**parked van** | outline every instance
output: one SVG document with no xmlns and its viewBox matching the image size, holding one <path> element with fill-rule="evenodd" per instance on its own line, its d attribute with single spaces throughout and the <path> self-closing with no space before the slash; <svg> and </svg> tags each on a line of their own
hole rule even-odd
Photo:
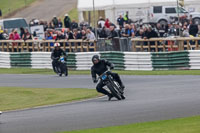
<svg viewBox="0 0 200 133">
<path fill-rule="evenodd" d="M 179 15 L 182 16 L 185 14 L 189 17 L 191 14 L 193 19 L 196 24 L 200 24 L 200 13 L 196 12 L 188 13 L 184 8 L 180 7 L 179 6 L 178 11 L 176 6 L 154 6 L 150 8 L 149 19 L 150 17 L 149 22 L 152 23 L 160 23 L 166 25 L 169 21 L 170 23 L 170 18 L 173 17 L 177 17 L 177 13 L 179 10 Z"/>
<path fill-rule="evenodd" d="M 29 30 L 30 32 L 30 29 L 25 19 L 23 18 L 13 18 L 9 19 L 1 19 L 0 22 L 0 27 L 5 30 L 8 30 L 8 34 L 9 33 L 13 30 L 11 29 L 16 29 L 20 30 L 21 27 Z"/>
</svg>

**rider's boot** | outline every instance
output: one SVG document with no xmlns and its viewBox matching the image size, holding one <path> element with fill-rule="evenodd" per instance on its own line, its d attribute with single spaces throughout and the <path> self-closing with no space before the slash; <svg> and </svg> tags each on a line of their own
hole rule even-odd
<svg viewBox="0 0 200 133">
<path fill-rule="evenodd" d="M 111 94 L 108 95 L 108 100 L 110 101 L 113 97 L 113 95 Z"/>
</svg>

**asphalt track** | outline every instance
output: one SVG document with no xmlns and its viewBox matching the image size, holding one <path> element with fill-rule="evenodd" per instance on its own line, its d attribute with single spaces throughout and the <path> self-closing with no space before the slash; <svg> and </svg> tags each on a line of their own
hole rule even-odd
<svg viewBox="0 0 200 133">
<path fill-rule="evenodd" d="M 52 20 L 52 19 L 54 15 L 58 17 L 62 15 L 63 15 L 71 10 L 76 7 L 77 3 L 77 0 L 38 0 L 26 8 L 21 10 L 17 12 L 11 16 L 9 17 L 17 18 L 19 17 L 26 18 L 28 22 L 34 18 L 41 20 L 49 21 Z"/>
<path fill-rule="evenodd" d="M 46 107 L 43 107 L 18 111 L 4 112 L 0 117 L 0 133 L 55 133 L 59 131 L 75 130 L 82 129 L 94 128 L 140 122 L 160 120 L 191 116 L 200 115 L 200 76 L 121 76 L 126 86 L 126 100 L 120 101 L 113 99 L 111 101 L 107 101 L 107 97 L 97 98 L 99 99 L 93 99 L 86 101 L 72 103 Z M 55 87 L 60 88 L 94 88 L 96 84 L 92 84 L 91 79 L 89 75 L 63 77 L 61 78 L 54 75 L 4 75 L 0 75 L 0 86 L 42 87 L 43 88 Z"/>
</svg>

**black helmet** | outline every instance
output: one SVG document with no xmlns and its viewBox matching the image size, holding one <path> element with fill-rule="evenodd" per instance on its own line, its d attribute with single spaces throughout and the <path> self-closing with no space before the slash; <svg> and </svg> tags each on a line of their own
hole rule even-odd
<svg viewBox="0 0 200 133">
<path fill-rule="evenodd" d="M 99 55 L 95 55 L 92 57 L 92 61 L 94 64 L 94 60 L 100 60 L 100 59 Z"/>
</svg>

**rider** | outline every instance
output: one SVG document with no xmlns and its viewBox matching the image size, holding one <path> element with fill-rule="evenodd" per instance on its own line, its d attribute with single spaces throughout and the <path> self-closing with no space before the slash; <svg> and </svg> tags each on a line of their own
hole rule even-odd
<svg viewBox="0 0 200 133">
<path fill-rule="evenodd" d="M 56 68 L 59 64 L 60 63 L 59 60 L 61 56 L 64 56 L 66 62 L 66 54 L 60 47 L 60 43 L 55 43 L 54 45 L 54 49 L 51 54 L 51 58 L 53 61 L 52 62 L 52 66 L 55 73 L 57 73 Z M 60 77 L 62 74 L 63 73 L 60 73 Z M 64 75 L 67 76 L 67 73 Z"/>
<path fill-rule="evenodd" d="M 110 69 L 114 69 L 114 65 L 108 61 L 103 59 L 100 59 L 98 55 L 94 55 L 92 58 L 92 61 L 94 65 L 91 68 L 91 72 L 92 78 L 94 83 L 97 83 L 98 81 L 96 75 L 100 76 L 102 74 L 109 69 L 107 68 L 110 67 Z M 107 100 L 112 100 L 110 99 L 114 96 L 108 92 L 108 91 L 102 88 L 106 85 L 101 81 L 97 84 L 96 88 L 97 92 L 103 93 L 103 94 L 107 95 L 109 99 Z M 125 87 L 124 86 L 118 74 L 116 73 L 114 73 L 110 72 L 110 73 L 114 79 L 118 82 L 122 89 L 124 90 Z M 122 94 L 122 98 L 125 99 L 125 98 Z"/>
</svg>

